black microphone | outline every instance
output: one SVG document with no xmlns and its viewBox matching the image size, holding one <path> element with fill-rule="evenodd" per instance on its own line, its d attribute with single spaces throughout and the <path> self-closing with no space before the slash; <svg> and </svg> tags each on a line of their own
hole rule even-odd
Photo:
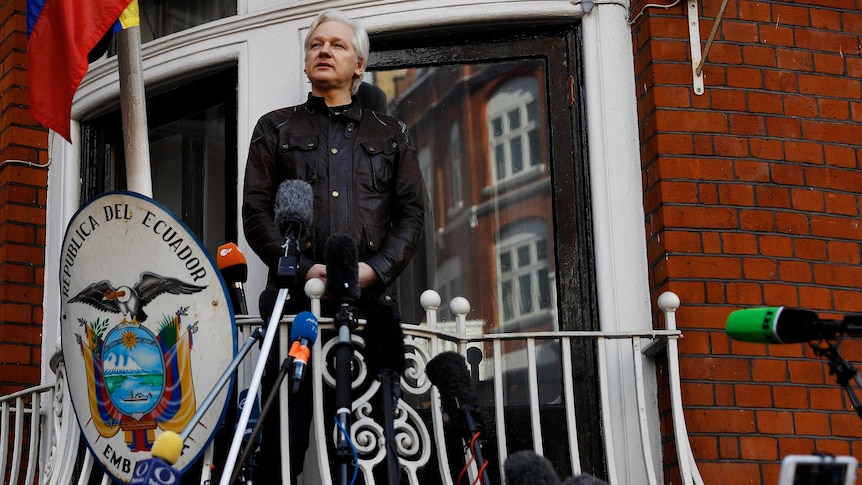
<svg viewBox="0 0 862 485">
<path fill-rule="evenodd" d="M 559 485 L 559 478 L 549 460 L 531 450 L 523 450 L 509 455 L 505 460 L 503 465 L 505 481 L 504 485 Z"/>
<path fill-rule="evenodd" d="M 243 435 L 243 442 L 247 443 L 250 438 L 254 438 L 255 443 L 260 443 L 260 436 L 259 432 L 256 436 L 252 436 L 254 428 L 260 418 L 260 403 L 256 396 L 248 396 L 248 388 L 241 390 L 238 397 L 237 420 L 238 422 L 243 409 L 246 405 L 253 406 Z"/>
<path fill-rule="evenodd" d="M 293 343 L 289 352 L 289 356 L 293 358 L 293 380 L 291 390 L 292 394 L 296 394 L 304 377 L 304 373 L 310 356 L 310 347 L 317 340 L 318 334 L 318 323 L 317 318 L 310 312 L 304 311 L 297 314 L 291 325 L 290 332 Z"/>
<path fill-rule="evenodd" d="M 605 481 L 586 473 L 583 473 L 578 475 L 567 478 L 561 485 L 608 485 L 608 482 Z"/>
<path fill-rule="evenodd" d="M 450 351 L 441 353 L 430 360 L 426 366 L 426 373 L 429 379 L 438 389 L 445 420 L 448 415 L 448 424 L 453 425 L 461 430 L 464 441 L 471 444 L 470 448 L 479 471 L 482 485 L 489 485 L 490 481 L 484 469 L 486 465 L 482 456 L 482 440 L 478 439 L 480 432 L 479 427 L 474 417 L 479 412 L 478 399 L 473 389 L 473 384 L 463 355 Z"/>
<path fill-rule="evenodd" d="M 247 315 L 248 311 L 243 283 L 247 280 L 248 268 L 246 259 L 235 243 L 231 242 L 219 247 L 217 251 L 217 265 L 228 287 L 229 294 L 235 315 Z"/>
<path fill-rule="evenodd" d="M 457 352 L 442 352 L 430 360 L 426 366 L 426 373 L 429 379 L 439 390 L 441 401 L 441 407 L 451 423 L 459 425 L 464 433 L 468 442 L 475 430 L 475 424 L 471 413 L 478 411 L 478 399 L 474 393 L 472 380 L 467 370 L 465 358 Z"/>
<path fill-rule="evenodd" d="M 365 359 L 371 376 L 378 375 L 383 371 L 391 371 L 399 375 L 403 374 L 406 364 L 404 340 L 403 331 L 401 327 L 400 314 L 396 308 L 380 305 L 366 316 L 366 324 L 362 332 L 362 336 L 365 343 Z"/>
<path fill-rule="evenodd" d="M 727 318 L 726 325 L 726 332 L 732 339 L 747 342 L 784 344 L 816 341 L 833 338 L 840 334 L 862 334 L 862 315 L 851 315 L 845 316 L 843 322 L 826 319 L 820 319 L 815 312 L 808 310 L 786 308 L 782 307 L 773 307 L 752 308 L 733 311 Z"/>
<path fill-rule="evenodd" d="M 331 299 L 344 304 L 356 302 L 360 298 L 361 292 L 358 280 L 358 250 L 355 242 L 352 237 L 346 234 L 334 234 L 327 239 L 324 249 L 324 260 L 326 267 L 326 275 L 325 292 Z"/>
<path fill-rule="evenodd" d="M 299 264 L 300 250 L 300 240 L 307 227 L 311 224 L 313 204 L 313 192 L 310 184 L 302 180 L 292 179 L 281 182 L 276 195 L 274 211 L 274 220 L 285 239 L 284 246 L 284 256 L 279 261 L 277 275 L 280 280 L 279 285 L 283 287 L 290 287 L 295 283 Z"/>
</svg>

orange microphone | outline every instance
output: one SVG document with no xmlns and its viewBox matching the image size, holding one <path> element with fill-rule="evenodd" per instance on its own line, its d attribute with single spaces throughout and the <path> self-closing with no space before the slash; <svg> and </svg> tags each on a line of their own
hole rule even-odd
<svg viewBox="0 0 862 485">
<path fill-rule="evenodd" d="M 248 313 L 244 288 L 244 283 L 247 279 L 248 268 L 246 259 L 235 243 L 231 242 L 223 245 L 218 248 L 217 255 L 217 265 L 228 287 L 232 305 L 235 314 L 247 315 Z"/>
</svg>

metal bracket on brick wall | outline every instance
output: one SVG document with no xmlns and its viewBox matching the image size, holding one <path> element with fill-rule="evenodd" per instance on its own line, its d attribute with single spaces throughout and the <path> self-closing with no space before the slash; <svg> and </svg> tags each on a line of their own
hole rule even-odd
<svg viewBox="0 0 862 485">
<path fill-rule="evenodd" d="M 698 9 L 698 4 L 697 0 L 687 0 L 687 11 L 690 43 L 693 80 L 693 90 L 696 95 L 700 95 L 704 94 L 704 88 L 702 66 L 702 55 L 701 48 Z M 701 69 L 697 68 L 701 65 Z"/>
<path fill-rule="evenodd" d="M 696 95 L 704 95 L 703 68 L 709 53 L 712 44 L 726 8 L 728 0 L 723 0 L 704 48 L 703 52 L 701 52 L 698 8 L 697 0 L 687 0 L 687 11 L 690 41 L 691 51 L 691 57 L 693 80 L 693 89 Z"/>
</svg>

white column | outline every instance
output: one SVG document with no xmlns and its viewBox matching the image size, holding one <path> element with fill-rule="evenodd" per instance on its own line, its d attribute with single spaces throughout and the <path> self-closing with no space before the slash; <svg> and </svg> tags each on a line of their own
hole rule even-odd
<svg viewBox="0 0 862 485">
<path fill-rule="evenodd" d="M 600 323 L 602 331 L 639 330 L 651 327 L 642 179 L 639 151 L 638 125 L 631 29 L 628 23 L 628 1 L 597 1 L 593 9 L 583 18 L 584 64 L 591 195 Z M 639 435 L 634 377 L 620 370 L 632 368 L 630 348 L 611 343 L 606 354 L 608 362 L 611 429 L 605 431 L 611 433 L 614 450 L 609 455 L 611 484 L 645 483 L 646 474 L 639 440 L 630 438 Z M 647 367 L 644 372 L 648 377 L 655 375 Z M 655 389 L 654 385 L 647 384 L 646 389 Z M 654 449 L 660 449 L 660 443 L 655 443 Z"/>
</svg>

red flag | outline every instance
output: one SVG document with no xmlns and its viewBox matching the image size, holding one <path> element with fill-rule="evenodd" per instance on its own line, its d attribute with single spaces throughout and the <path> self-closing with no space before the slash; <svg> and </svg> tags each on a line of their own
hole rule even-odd
<svg viewBox="0 0 862 485">
<path fill-rule="evenodd" d="M 27 0 L 28 22 L 28 48 L 29 110 L 34 119 L 71 141 L 70 126 L 72 99 L 88 68 L 87 55 L 99 41 L 111 28 L 131 0 Z"/>
</svg>

